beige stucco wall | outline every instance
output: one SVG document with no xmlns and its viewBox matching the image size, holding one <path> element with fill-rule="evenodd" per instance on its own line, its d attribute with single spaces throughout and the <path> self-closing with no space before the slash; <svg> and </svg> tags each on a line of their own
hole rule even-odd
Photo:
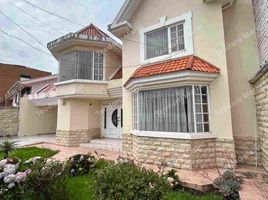
<svg viewBox="0 0 268 200">
<path fill-rule="evenodd" d="M 230 102 L 229 93 L 227 65 L 225 52 L 221 49 L 225 49 L 223 23 L 221 4 L 217 1 L 207 4 L 202 1 L 190 0 L 180 1 L 180 3 L 176 0 L 170 0 L 168 3 L 164 0 L 147 0 L 142 2 L 139 8 L 131 20 L 131 24 L 135 29 L 133 34 L 129 34 L 126 39 L 122 38 L 123 42 L 123 83 L 125 83 L 137 67 L 132 66 L 139 66 L 140 58 L 139 31 L 139 27 L 147 27 L 158 23 L 160 17 L 167 16 L 167 19 L 173 18 L 184 14 L 189 11 L 192 11 L 193 15 L 192 21 L 194 34 L 194 54 L 204 59 L 220 68 L 220 77 L 212 83 L 210 87 L 211 107 L 211 122 L 212 132 L 216 134 L 219 137 L 232 138 L 232 132 L 231 113 L 229 108 Z M 130 92 L 124 88 L 123 93 L 124 123 L 124 133 L 129 133 L 132 128 L 132 97 Z"/>
<path fill-rule="evenodd" d="M 99 113 L 100 109 L 100 101 L 94 100 L 72 99 L 67 99 L 63 100 L 61 99 L 58 103 L 58 119 L 57 130 L 62 130 L 66 131 L 73 130 L 86 130 L 94 128 L 100 128 L 100 117 Z"/>
<path fill-rule="evenodd" d="M 256 132 L 256 109 L 253 88 L 249 81 L 258 70 L 259 66 L 258 52 L 253 9 L 252 2 L 251 0 L 245 0 L 241 1 L 238 1 L 231 7 L 224 11 L 224 17 L 225 39 L 227 48 L 226 52 L 227 56 L 228 71 L 230 88 L 230 97 L 233 104 L 232 109 L 233 132 L 235 137 L 240 136 L 255 136 Z"/>
<path fill-rule="evenodd" d="M 56 92 L 57 96 L 76 95 L 87 95 L 88 97 L 97 98 L 108 98 L 108 95 L 106 89 L 108 84 L 104 83 L 67 83 L 69 84 L 57 85 L 56 88 Z"/>
<path fill-rule="evenodd" d="M 56 132 L 57 118 L 57 107 L 53 106 L 37 107 L 33 105 L 29 100 L 28 102 L 28 97 L 24 97 L 20 100 L 19 121 L 19 127 L 18 136 L 26 136 L 43 134 L 54 133 Z"/>
</svg>

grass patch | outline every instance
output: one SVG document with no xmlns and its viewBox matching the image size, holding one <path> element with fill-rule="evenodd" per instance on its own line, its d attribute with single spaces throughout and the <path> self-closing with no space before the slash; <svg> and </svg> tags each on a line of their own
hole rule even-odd
<svg viewBox="0 0 268 200">
<path fill-rule="evenodd" d="M 86 176 L 72 177 L 67 178 L 66 182 L 66 186 L 68 194 L 69 199 L 76 200 L 93 200 L 93 191 L 91 187 L 94 181 L 94 176 L 91 174 Z M 210 193 L 205 195 L 197 195 L 186 192 L 169 192 L 168 195 L 168 200 L 224 200 L 224 198 L 223 197 L 219 195 L 214 193 Z"/>
<path fill-rule="evenodd" d="M 214 193 L 210 193 L 205 195 L 199 196 L 201 195 L 195 195 L 190 193 L 184 192 L 170 192 L 168 195 L 168 200 L 224 200 L 224 198 L 223 197 L 219 195 Z"/>
<path fill-rule="evenodd" d="M 48 158 L 53 156 L 59 152 L 57 151 L 52 150 L 48 149 L 35 147 L 26 147 L 24 148 L 20 148 L 10 153 L 10 157 L 17 157 L 23 161 L 25 161 L 33 157 L 39 156 L 43 158 Z M 0 159 L 3 159 L 4 157 L 4 156 L 3 152 L 0 152 Z"/>
<path fill-rule="evenodd" d="M 93 175 L 91 173 L 90 175 L 77 177 L 71 177 L 67 178 L 66 183 L 66 188 L 68 193 L 69 199 L 76 200 L 93 200 L 93 192 L 91 187 L 93 183 L 94 179 Z"/>
</svg>

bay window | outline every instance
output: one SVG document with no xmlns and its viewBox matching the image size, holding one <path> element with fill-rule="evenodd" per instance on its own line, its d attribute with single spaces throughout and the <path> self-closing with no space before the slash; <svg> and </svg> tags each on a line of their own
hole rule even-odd
<svg viewBox="0 0 268 200">
<path fill-rule="evenodd" d="M 103 54 L 94 52 L 80 51 L 76 51 L 64 55 L 60 58 L 59 63 L 60 67 L 59 68 L 60 81 L 63 81 L 75 79 L 97 80 L 103 80 L 104 75 L 103 74 L 103 58 Z"/>
<path fill-rule="evenodd" d="M 178 132 L 183 133 L 206 132 L 210 132 L 209 123 L 209 115 L 208 92 L 208 86 L 191 86 L 182 86 L 170 88 L 161 89 L 145 90 L 137 92 L 133 94 L 133 125 L 135 130 L 145 131 L 162 132 Z"/>
<path fill-rule="evenodd" d="M 161 29 L 152 31 L 151 32 L 145 33 L 145 58 L 148 59 L 164 55 L 166 55 L 173 52 L 180 51 L 185 49 L 184 34 L 184 23 L 179 23 L 179 24 L 168 26 L 170 27 L 165 27 Z"/>
</svg>

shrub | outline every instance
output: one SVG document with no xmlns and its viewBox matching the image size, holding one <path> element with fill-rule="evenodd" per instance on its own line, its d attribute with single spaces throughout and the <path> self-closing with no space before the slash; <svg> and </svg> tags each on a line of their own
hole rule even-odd
<svg viewBox="0 0 268 200">
<path fill-rule="evenodd" d="M 215 184 L 220 193 L 225 196 L 226 199 L 231 200 L 235 200 L 239 199 L 239 195 L 240 185 L 239 179 L 236 176 L 234 172 L 229 170 L 230 171 L 227 171 L 221 176 L 214 181 Z"/>
<path fill-rule="evenodd" d="M 26 196 L 31 199 L 49 200 L 54 199 L 63 200 L 68 199 L 66 195 L 67 195 L 65 185 L 65 170 L 64 163 L 62 162 L 52 160 L 48 161 L 44 160 L 45 161 L 40 161 L 33 165 L 32 170 L 32 171 L 27 178 L 27 179 L 24 185 L 24 190 L 25 196 Z"/>
<path fill-rule="evenodd" d="M 160 176 L 156 173 L 150 170 L 147 170 L 136 165 L 131 161 L 127 162 L 120 162 L 117 164 L 110 164 L 104 168 L 97 171 L 93 187 L 95 199 L 106 200 L 117 199 L 138 200 L 151 200 L 166 199 L 169 186 L 166 177 Z"/>
<path fill-rule="evenodd" d="M 17 146 L 17 142 L 15 141 L 10 141 L 7 139 L 5 139 L 5 141 L 4 139 L 0 145 L 0 150 L 4 152 L 4 158 L 8 158 L 9 155 L 11 151 L 15 150 Z"/>
<path fill-rule="evenodd" d="M 176 175 L 176 170 L 173 169 L 169 171 L 168 172 L 166 175 L 170 185 L 171 185 L 173 191 L 177 191 L 182 189 L 182 186 L 178 175 Z"/>
<path fill-rule="evenodd" d="M 96 165 L 96 159 L 94 156 L 88 155 L 83 155 L 79 154 L 70 158 L 68 162 L 68 166 L 70 171 L 70 174 L 73 176 L 79 176 L 86 175 L 88 174 L 90 170 L 95 169 Z"/>
<path fill-rule="evenodd" d="M 18 169 L 20 162 L 20 160 L 16 158 L 11 158 L 13 159 L 7 158 L 9 159 L 0 160 L 0 199 L 8 200 L 11 199 L 21 199 L 21 188 L 25 181 L 26 181 L 27 177 L 31 172 L 32 171 L 28 169 L 24 171 L 19 171 L 18 173 Z"/>
</svg>

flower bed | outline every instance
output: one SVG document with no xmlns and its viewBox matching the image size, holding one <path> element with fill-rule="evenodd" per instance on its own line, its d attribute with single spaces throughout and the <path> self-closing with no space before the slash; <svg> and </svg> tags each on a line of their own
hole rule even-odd
<svg viewBox="0 0 268 200">
<path fill-rule="evenodd" d="M 219 189 L 214 191 L 210 194 L 205 194 L 186 192 L 188 188 L 182 188 L 179 178 L 176 174 L 176 170 L 172 170 L 167 173 L 163 173 L 164 169 L 156 172 L 143 168 L 132 161 L 124 158 L 119 158 L 117 162 L 106 161 L 100 158 L 98 159 L 91 155 L 77 155 L 64 162 L 60 162 L 49 159 L 49 160 L 39 157 L 35 157 L 25 161 L 21 161 L 18 159 L 8 159 L 0 161 L 0 188 L 2 192 L 2 197 L 0 193 L 0 199 L 7 200 L 13 199 L 20 200 L 38 199 L 45 200 L 91 200 L 89 199 L 99 200 L 106 199 L 104 200 L 114 199 L 141 200 L 145 199 L 160 200 L 164 199 L 173 200 L 193 199 L 194 200 L 224 200 L 223 196 L 216 192 L 222 192 L 222 189 L 230 185 L 229 189 L 224 191 L 224 196 L 232 192 L 237 191 L 238 187 L 233 187 L 233 182 L 237 178 L 233 175 L 226 175 L 217 180 Z M 25 170 L 20 170 L 23 164 Z"/>
</svg>

